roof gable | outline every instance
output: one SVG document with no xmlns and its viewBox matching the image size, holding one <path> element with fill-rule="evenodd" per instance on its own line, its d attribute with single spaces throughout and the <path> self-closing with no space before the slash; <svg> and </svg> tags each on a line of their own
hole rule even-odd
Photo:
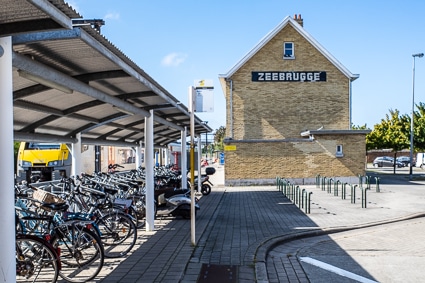
<svg viewBox="0 0 425 283">
<path fill-rule="evenodd" d="M 226 79 L 231 77 L 235 73 L 249 60 L 258 52 L 286 26 L 290 25 L 302 36 L 311 44 L 326 58 L 339 70 L 347 77 L 352 81 L 360 76 L 356 74 L 353 74 L 346 68 L 333 56 L 318 42 L 308 33 L 304 29 L 300 24 L 289 16 L 287 16 L 279 25 L 262 38 L 256 46 L 252 49 L 238 62 L 225 74 L 219 75 L 220 78 Z"/>
</svg>

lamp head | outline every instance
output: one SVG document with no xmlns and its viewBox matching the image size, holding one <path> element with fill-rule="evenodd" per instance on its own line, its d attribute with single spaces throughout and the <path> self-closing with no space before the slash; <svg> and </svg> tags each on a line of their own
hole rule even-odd
<svg viewBox="0 0 425 283">
<path fill-rule="evenodd" d="M 411 56 L 416 57 L 422 58 L 424 55 L 424 53 L 416 53 L 418 54 L 414 54 Z"/>
</svg>

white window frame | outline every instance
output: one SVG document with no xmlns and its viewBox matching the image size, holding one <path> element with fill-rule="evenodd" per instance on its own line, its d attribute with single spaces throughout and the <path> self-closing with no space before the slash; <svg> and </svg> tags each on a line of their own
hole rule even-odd
<svg viewBox="0 0 425 283">
<path fill-rule="evenodd" d="M 345 156 L 343 154 L 343 148 L 342 144 L 340 144 L 336 146 L 336 151 L 335 156 L 337 157 L 341 157 Z"/>
<path fill-rule="evenodd" d="M 284 42 L 283 47 L 283 59 L 287 60 L 288 59 L 295 59 L 294 43 L 292 42 Z M 289 49 L 291 52 L 291 54 L 292 55 L 288 56 L 286 54 Z M 286 45 L 289 44 L 291 45 L 290 48 L 287 48 Z"/>
</svg>

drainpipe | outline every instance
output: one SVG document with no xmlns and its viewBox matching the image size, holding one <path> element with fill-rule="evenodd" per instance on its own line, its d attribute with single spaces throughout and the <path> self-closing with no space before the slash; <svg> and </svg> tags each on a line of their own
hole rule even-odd
<svg viewBox="0 0 425 283">
<path fill-rule="evenodd" d="M 230 82 L 230 126 L 230 136 L 233 140 L 234 136 L 233 131 L 233 80 L 229 79 L 228 81 Z"/>
<path fill-rule="evenodd" d="M 348 129 L 352 130 L 352 81 L 350 78 L 349 83 L 349 125 Z"/>
</svg>

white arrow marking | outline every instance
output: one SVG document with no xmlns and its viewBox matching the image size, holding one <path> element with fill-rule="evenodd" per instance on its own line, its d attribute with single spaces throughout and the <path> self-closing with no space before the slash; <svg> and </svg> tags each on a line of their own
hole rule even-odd
<svg viewBox="0 0 425 283">
<path fill-rule="evenodd" d="M 364 283 L 377 283 L 379 282 L 375 281 L 369 279 L 353 273 L 345 270 L 317 260 L 313 259 L 309 257 L 300 257 L 301 261 L 318 267 L 323 269 L 351 279 Z"/>
</svg>

